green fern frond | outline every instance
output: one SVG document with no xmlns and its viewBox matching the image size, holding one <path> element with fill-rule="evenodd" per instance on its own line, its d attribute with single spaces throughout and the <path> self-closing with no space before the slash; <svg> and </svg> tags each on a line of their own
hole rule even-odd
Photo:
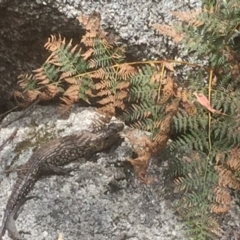
<svg viewBox="0 0 240 240">
<path fill-rule="evenodd" d="M 93 56 L 89 64 L 89 68 L 92 68 L 93 65 L 95 68 L 104 67 L 110 66 L 119 63 L 121 63 L 125 57 L 125 56 L 122 50 L 121 49 L 116 47 L 115 49 L 110 45 L 106 44 L 102 39 L 96 38 L 94 40 L 94 51 Z"/>
<path fill-rule="evenodd" d="M 60 66 L 60 71 L 69 73 L 70 76 L 82 73 L 86 71 L 87 67 L 87 63 L 82 58 L 80 52 L 72 49 L 71 46 L 67 45 L 62 47 L 56 51 L 56 54 L 58 58 Z"/>
<path fill-rule="evenodd" d="M 205 131 L 207 126 L 208 126 L 208 119 L 207 115 L 203 115 L 206 114 L 201 110 L 200 109 L 199 113 L 192 116 L 189 116 L 187 112 L 185 110 L 181 109 L 179 111 L 174 118 L 174 122 L 173 123 L 176 130 L 178 132 L 187 133 L 185 132 L 189 129 L 194 129 L 200 131 Z"/>
<path fill-rule="evenodd" d="M 211 237 L 209 238 L 214 239 L 215 235 L 210 231 L 213 230 L 220 229 L 219 225 L 215 226 L 215 229 L 211 226 L 217 222 L 210 213 L 210 207 L 214 200 L 214 195 L 212 190 L 217 183 L 218 177 L 216 173 L 213 168 L 212 162 L 212 158 L 209 158 L 204 152 L 200 151 L 188 151 L 188 148 L 181 152 L 185 157 L 178 156 L 172 163 L 173 166 L 177 164 L 174 169 L 175 177 L 175 192 L 182 193 L 182 198 L 178 200 L 175 206 L 177 210 L 181 215 L 184 219 L 187 227 L 187 234 L 194 239 L 206 239 L 206 237 Z M 171 170 L 171 174 L 173 173 Z"/>
<path fill-rule="evenodd" d="M 156 72 L 156 69 L 150 66 L 150 65 L 146 65 L 141 68 L 138 69 L 138 74 L 134 76 L 129 79 L 131 88 L 130 89 L 130 93 L 128 101 L 131 102 L 136 102 L 142 99 L 145 101 L 149 101 L 153 102 L 154 98 L 154 94 L 156 98 L 156 93 L 158 86 L 157 84 L 150 83 L 150 79 L 152 75 Z"/>
<path fill-rule="evenodd" d="M 53 83 L 57 82 L 60 75 L 60 73 L 59 68 L 54 65 L 53 65 L 49 63 L 45 62 L 42 66 L 40 72 L 36 71 L 32 71 L 35 73 L 35 77 L 38 81 L 39 79 L 39 84 L 41 84 L 41 81 L 46 79 L 47 81 L 48 79 L 49 83 Z"/>
<path fill-rule="evenodd" d="M 91 91 L 91 89 L 94 89 L 95 85 L 94 86 L 94 82 L 91 77 L 90 78 L 87 74 L 85 75 L 79 80 L 81 88 L 80 86 L 79 91 L 79 95 L 80 99 L 85 100 L 83 101 L 88 102 L 89 96 L 88 97 L 89 93 L 88 91 Z"/>
<path fill-rule="evenodd" d="M 35 75 L 31 74 L 21 74 L 18 78 L 18 82 L 20 86 L 21 87 L 26 91 L 33 90 L 37 88 L 37 83 L 38 83 L 35 77 Z"/>
</svg>

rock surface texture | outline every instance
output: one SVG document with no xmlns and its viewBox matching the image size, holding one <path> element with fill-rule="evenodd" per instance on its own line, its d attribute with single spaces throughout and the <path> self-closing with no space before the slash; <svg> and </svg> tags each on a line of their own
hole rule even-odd
<svg viewBox="0 0 240 240">
<path fill-rule="evenodd" d="M 151 28 L 151 24 L 156 23 L 166 23 L 171 24 L 172 18 L 171 11 L 178 10 L 189 10 L 200 6 L 200 0 L 163 0 L 159 1 L 149 0 L 102 0 L 98 1 L 92 0 L 87 1 L 79 0 L 37 0 L 33 1 L 11 0 L 0 0 L 0 53 L 0 113 L 10 109 L 15 103 L 11 94 L 12 89 L 16 87 L 17 76 L 21 73 L 39 68 L 47 56 L 47 52 L 43 48 L 44 43 L 51 34 L 56 34 L 60 33 L 67 38 L 73 38 L 78 41 L 82 33 L 81 29 L 75 17 L 81 14 L 89 14 L 96 10 L 101 13 L 103 28 L 109 33 L 120 37 L 119 44 L 126 44 L 129 57 L 133 59 L 166 58 L 171 59 L 184 54 L 180 54 L 178 46 L 167 38 L 159 35 Z"/>
<path fill-rule="evenodd" d="M 76 162 L 70 165 L 78 168 L 69 176 L 52 176 L 38 181 L 30 195 L 37 195 L 38 199 L 29 200 L 25 205 L 16 222 L 18 229 L 31 234 L 25 235 L 25 239 L 48 240 L 57 239 L 60 233 L 64 234 L 64 239 L 80 240 L 120 240 L 124 239 L 139 240 L 185 239 L 182 225 L 169 207 L 170 202 L 164 200 L 163 177 L 163 167 L 155 162 L 150 168 L 150 173 L 156 177 L 156 183 L 149 185 L 144 185 L 136 179 L 127 160 L 132 154 L 131 147 L 127 141 L 123 141 L 118 147 L 106 153 L 100 153 L 97 157 L 98 161 L 90 161 L 80 165 Z M 28 160 L 36 146 L 50 138 L 72 134 L 85 129 L 92 129 L 93 121 L 98 119 L 98 115 L 92 110 L 75 109 L 68 120 L 57 120 L 53 107 L 37 107 L 30 115 L 1 130 L 0 146 L 16 127 L 17 131 L 15 138 L 0 152 L 0 168 L 2 172 L 8 166 L 16 167 Z M 0 219 L 2 219 L 4 209 L 16 178 L 16 172 L 8 176 L 1 174 L 0 181 Z M 16 117 L 19 113 L 9 114 L 4 122 Z M 4 240 L 9 239 L 6 233 Z"/>
<path fill-rule="evenodd" d="M 135 177 L 127 161 L 132 153 L 131 147 L 125 140 L 118 148 L 109 152 L 99 154 L 97 162 L 87 162 L 80 166 L 76 163 L 78 170 L 70 177 L 54 176 L 42 180 L 37 183 L 31 195 L 37 195 L 40 199 L 33 199 L 26 203 L 17 221 L 18 230 L 29 231 L 31 235 L 25 235 L 25 239 L 48 240 L 57 239 L 60 233 L 65 234 L 63 239 L 76 240 L 103 240 L 107 239 L 116 240 L 154 240 L 187 239 L 183 233 L 183 227 L 169 206 L 170 202 L 164 199 L 163 174 L 164 166 L 155 161 L 150 166 L 149 173 L 157 178 L 156 184 L 148 185 L 142 185 Z M 131 60 L 162 58 L 173 59 L 180 56 L 183 60 L 188 60 L 181 49 L 168 38 L 156 33 L 150 26 L 154 23 L 162 23 L 171 24 L 173 19 L 170 13 L 175 10 L 185 11 L 200 7 L 200 0 L 90 0 L 35 0 L 31 1 L 15 0 L 0 0 L 0 121 L 1 114 L 16 104 L 10 91 L 15 88 L 18 74 L 40 67 L 49 54 L 42 47 L 50 35 L 60 33 L 67 38 L 79 40 L 83 32 L 76 18 L 80 14 L 89 14 L 95 11 L 101 12 L 102 26 L 106 31 L 119 37 L 119 44 L 126 44 L 128 56 Z M 2 174 L 2 171 L 19 165 L 27 161 L 35 148 L 48 139 L 69 134 L 86 129 L 91 129 L 93 120 L 97 118 L 95 112 L 76 108 L 68 120 L 57 120 L 54 107 L 37 107 L 30 115 L 0 130 L 0 145 L 17 128 L 17 134 L 0 152 L 0 221 L 16 177 L 16 173 Z M 224 219 L 224 228 L 225 232 L 222 240 L 234 239 L 232 232 L 240 227 L 239 210 L 236 204 Z M 12 113 L 4 121 L 14 118 L 20 113 Z M 9 239 L 6 235 L 4 240 Z"/>
</svg>

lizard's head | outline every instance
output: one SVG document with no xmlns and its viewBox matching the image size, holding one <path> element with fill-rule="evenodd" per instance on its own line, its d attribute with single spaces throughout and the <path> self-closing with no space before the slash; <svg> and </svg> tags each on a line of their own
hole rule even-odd
<svg viewBox="0 0 240 240">
<path fill-rule="evenodd" d="M 124 128 L 124 124 L 119 122 L 111 122 L 101 130 L 101 137 L 100 137 L 102 140 L 100 144 L 102 144 L 104 149 L 108 148 L 109 147 L 118 141 L 119 141 L 120 137 L 120 134 L 119 134 Z"/>
<path fill-rule="evenodd" d="M 112 146 L 120 140 L 120 133 L 123 129 L 124 128 L 124 124 L 122 123 L 116 122 L 112 122 L 109 124 L 104 126 L 102 129 L 92 133 L 93 132 L 85 132 L 85 139 L 84 139 L 80 137 L 76 140 L 80 142 L 75 144 L 83 144 L 84 141 L 85 143 L 85 148 L 81 150 L 83 151 L 83 155 L 87 158 L 91 157 L 93 154 L 106 149 Z"/>
</svg>

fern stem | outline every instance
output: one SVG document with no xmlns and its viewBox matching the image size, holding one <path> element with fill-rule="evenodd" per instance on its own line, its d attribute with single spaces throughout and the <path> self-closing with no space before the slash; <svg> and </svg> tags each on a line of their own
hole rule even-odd
<svg viewBox="0 0 240 240">
<path fill-rule="evenodd" d="M 159 84 L 158 92 L 157 97 L 157 102 L 160 102 L 160 97 L 162 84 Z M 164 64 L 162 64 L 161 73 L 161 83 L 162 81 L 164 76 L 165 68 Z"/>
<path fill-rule="evenodd" d="M 197 64 L 188 62 L 172 60 L 154 60 L 156 61 L 151 60 L 149 61 L 135 62 L 131 62 L 127 64 L 130 65 L 136 65 L 157 64 L 163 64 L 165 62 L 180 64 L 196 67 L 203 68 L 209 71 L 209 70 L 213 69 L 211 68 Z M 82 73 L 75 76 L 75 77 L 79 77 L 87 75 L 91 73 L 94 73 L 99 70 L 98 69 L 91 71 Z M 120 65 L 123 65 L 118 63 L 117 64 L 110 66 L 113 68 L 119 68 Z M 124 62 L 123 64 L 125 64 Z"/>
<path fill-rule="evenodd" d="M 48 84 L 48 86 L 54 86 L 58 87 L 61 82 L 59 81 L 55 82 L 53 82 Z M 46 88 L 46 85 L 41 85 L 43 86 L 40 86 L 34 89 L 35 90 L 40 90 Z M 26 89 L 22 92 L 26 92 L 29 90 L 27 89 Z"/>
<path fill-rule="evenodd" d="M 212 112 L 208 111 L 208 139 L 209 149 L 207 158 L 206 163 L 204 176 L 204 180 L 203 191 L 205 191 L 206 184 L 207 170 L 209 164 L 209 160 L 211 155 L 212 146 L 211 137 L 211 113 Z M 212 83 L 213 71 L 211 68 L 209 76 L 208 91 L 208 99 L 210 103 L 211 106 L 211 95 Z"/>
<path fill-rule="evenodd" d="M 208 137 L 209 147 L 209 151 L 210 153 L 212 149 L 211 136 L 211 113 L 209 110 L 208 115 Z M 212 86 L 213 72 L 213 68 L 212 70 L 211 68 L 209 77 L 208 90 L 208 99 L 211 106 L 211 98 Z"/>
<path fill-rule="evenodd" d="M 185 65 L 196 67 L 199 67 L 207 70 L 211 70 L 211 68 L 204 66 L 203 66 L 199 64 L 193 63 L 182 61 L 180 61 L 168 59 L 169 60 L 152 60 L 148 61 L 136 62 L 131 62 L 127 64 L 132 65 L 137 65 L 144 64 L 142 65 L 149 64 L 163 64 L 164 62 L 173 63 Z M 113 67 L 115 67 L 114 65 Z"/>
</svg>

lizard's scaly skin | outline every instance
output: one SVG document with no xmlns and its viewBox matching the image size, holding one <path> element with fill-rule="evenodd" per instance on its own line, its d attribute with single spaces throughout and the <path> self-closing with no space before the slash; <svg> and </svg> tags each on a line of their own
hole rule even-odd
<svg viewBox="0 0 240 240">
<path fill-rule="evenodd" d="M 83 131 L 78 134 L 63 137 L 49 142 L 45 144 L 31 156 L 31 158 L 22 166 L 21 171 L 18 172 L 18 177 L 8 201 L 0 230 L 0 240 L 1 240 L 7 229 L 11 238 L 16 240 L 20 239 L 20 235 L 16 229 L 15 222 L 18 210 L 26 198 L 26 195 L 30 192 L 34 185 L 41 175 L 47 172 L 58 174 L 66 173 L 60 167 L 78 159 L 92 157 L 90 156 L 109 147 L 118 141 L 120 137 L 119 132 L 123 130 L 123 124 L 121 123 L 112 122 L 97 133 L 92 133 L 88 131 Z"/>
</svg>

